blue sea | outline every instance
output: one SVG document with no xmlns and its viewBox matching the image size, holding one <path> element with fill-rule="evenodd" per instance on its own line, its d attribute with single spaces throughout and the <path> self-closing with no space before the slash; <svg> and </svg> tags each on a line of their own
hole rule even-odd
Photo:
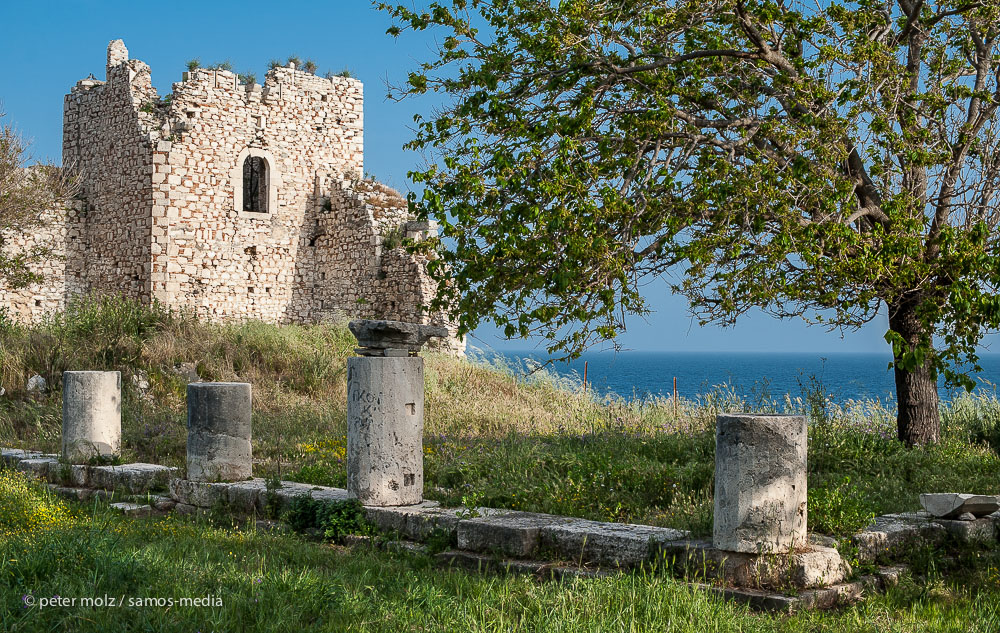
<svg viewBox="0 0 1000 633">
<path fill-rule="evenodd" d="M 572 362 L 552 364 L 548 370 L 582 383 L 586 364 L 588 387 L 601 396 L 612 394 L 629 400 L 671 395 L 676 377 L 678 395 L 693 400 L 720 387 L 745 397 L 751 402 L 770 399 L 783 400 L 786 393 L 795 398 L 818 388 L 836 402 L 864 399 L 895 403 L 894 375 L 888 368 L 891 356 L 875 353 L 742 353 L 648 352 L 626 351 L 622 352 L 591 352 Z M 1000 354 L 983 354 L 979 361 L 984 371 L 969 374 L 981 385 L 977 389 L 992 392 L 1000 377 Z M 536 352 L 504 352 L 494 352 L 510 365 L 524 369 L 547 359 Z M 942 378 L 939 391 L 942 400 L 947 400 L 962 389 L 946 389 Z"/>
</svg>

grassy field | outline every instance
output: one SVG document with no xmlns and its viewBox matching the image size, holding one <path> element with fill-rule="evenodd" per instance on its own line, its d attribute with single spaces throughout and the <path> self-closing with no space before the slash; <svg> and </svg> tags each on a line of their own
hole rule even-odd
<svg viewBox="0 0 1000 633">
<path fill-rule="evenodd" d="M 1000 630 L 1000 555 L 997 551 L 966 552 L 961 560 L 924 566 L 893 590 L 842 610 L 781 615 L 758 614 L 719 600 L 653 570 L 597 579 L 542 583 L 529 577 L 471 573 L 440 569 L 427 555 L 383 552 L 368 546 L 351 549 L 253 530 L 209 517 L 129 520 L 100 505 L 73 504 L 50 497 L 47 490 L 14 473 L 0 471 L 0 631 L 21 631 L 291 631 L 299 633 L 326 631 L 391 632 L 403 631 L 786 632 L 983 632 Z M 184 600 L 201 599 L 201 606 L 180 603 Z"/>
<path fill-rule="evenodd" d="M 425 496 L 452 505 L 481 505 L 683 528 L 703 536 L 711 530 L 714 463 L 714 418 L 719 411 L 742 410 L 801 412 L 810 416 L 809 524 L 813 531 L 834 535 L 853 534 L 877 514 L 919 509 L 917 494 L 930 490 L 1000 494 L 1000 403 L 994 395 L 966 395 L 944 407 L 942 442 L 934 447 L 906 451 L 894 438 L 894 412 L 874 402 L 828 403 L 819 384 L 779 401 L 749 401 L 723 386 L 695 401 L 680 401 L 676 410 L 669 400 L 631 402 L 593 399 L 576 384 L 540 371 L 527 377 L 515 367 L 426 354 Z M 254 473 L 324 485 L 346 486 L 346 361 L 356 343 L 344 326 L 273 326 L 260 323 L 209 325 L 166 311 L 111 298 L 84 302 L 30 329 L 0 320 L 0 417 L 0 444 L 58 451 L 61 409 L 60 375 L 64 369 L 122 370 L 124 459 L 184 466 L 186 379 L 174 370 L 184 363 L 193 364 L 205 380 L 243 380 L 254 384 Z M 25 392 L 26 379 L 37 372 L 49 382 L 48 392 L 36 396 Z M 150 387 L 141 391 L 132 378 L 141 375 Z"/>
</svg>

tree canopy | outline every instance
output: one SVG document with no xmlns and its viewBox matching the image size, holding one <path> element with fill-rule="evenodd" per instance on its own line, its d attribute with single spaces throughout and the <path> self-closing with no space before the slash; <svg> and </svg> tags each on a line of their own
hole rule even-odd
<svg viewBox="0 0 1000 633">
<path fill-rule="evenodd" d="M 798 316 L 833 327 L 858 328 L 888 309 L 887 341 L 893 349 L 901 439 L 912 445 L 938 440 L 937 374 L 970 388 L 973 382 L 954 365 L 977 362 L 976 345 L 986 331 L 1000 327 L 999 201 L 1000 3 L 996 0 L 560 0 L 450 0 L 420 7 L 380 4 L 395 20 L 389 34 L 427 30 L 441 33 L 437 55 L 412 72 L 397 97 L 440 91 L 448 103 L 431 117 L 419 117 L 411 148 L 427 152 L 429 163 L 411 176 L 424 190 L 414 208 L 441 223 L 444 238 L 436 265 L 441 305 L 452 305 L 466 332 L 488 318 L 514 337 L 543 333 L 554 352 L 573 356 L 598 339 L 612 339 L 624 326 L 624 315 L 648 311 L 641 284 L 659 275 L 686 296 L 700 321 L 730 324 L 754 305 L 778 317 Z"/>
</svg>

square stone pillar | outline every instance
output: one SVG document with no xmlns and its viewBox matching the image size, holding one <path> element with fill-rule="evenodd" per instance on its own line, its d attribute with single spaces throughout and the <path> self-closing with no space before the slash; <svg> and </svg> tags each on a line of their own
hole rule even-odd
<svg viewBox="0 0 1000 633">
<path fill-rule="evenodd" d="M 784 553 L 807 544 L 807 432 L 806 417 L 797 415 L 722 414 L 717 417 L 713 546 L 721 550 L 748 553 Z"/>
</svg>

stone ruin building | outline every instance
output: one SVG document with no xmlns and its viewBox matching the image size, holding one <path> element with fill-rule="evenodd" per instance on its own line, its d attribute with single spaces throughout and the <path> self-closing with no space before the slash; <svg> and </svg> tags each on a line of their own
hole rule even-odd
<svg viewBox="0 0 1000 633">
<path fill-rule="evenodd" d="M 36 320 L 47 312 L 63 309 L 71 297 L 87 293 L 118 293 L 145 302 L 157 301 L 213 321 L 256 319 L 274 323 L 307 323 L 356 317 L 387 319 L 452 326 L 443 314 L 426 312 L 437 286 L 426 272 L 427 257 L 401 248 L 403 238 L 422 240 L 437 231 L 433 223 L 414 222 L 404 200 L 394 189 L 363 177 L 363 83 L 351 77 L 321 78 L 290 66 L 270 69 L 262 85 L 244 83 L 228 70 L 196 69 L 186 73 L 167 98 L 157 96 L 147 64 L 130 58 L 122 40 L 114 40 L 107 49 L 106 81 L 90 78 L 79 81 L 65 98 L 62 166 L 78 177 L 79 193 L 62 208 L 48 211 L 43 232 L 7 245 L 21 249 L 39 239 L 51 245 L 54 256 L 38 268 L 45 281 L 17 292 L 0 287 L 0 303 L 23 320 Z M 442 345 L 460 354 L 465 345 L 454 335 Z"/>
</svg>

